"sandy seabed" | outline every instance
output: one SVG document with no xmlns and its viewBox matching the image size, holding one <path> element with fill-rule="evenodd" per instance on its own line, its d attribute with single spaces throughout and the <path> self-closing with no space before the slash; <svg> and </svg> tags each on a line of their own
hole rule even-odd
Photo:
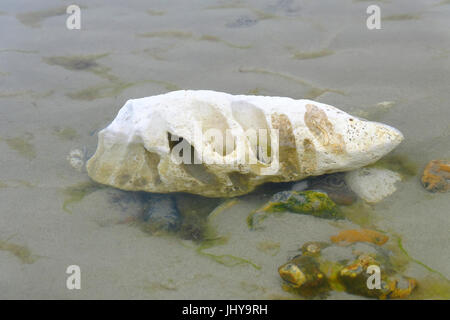
<svg viewBox="0 0 450 320">
<path fill-rule="evenodd" d="M 436 283 L 447 283 L 450 276 L 450 197 L 446 194 L 430 194 L 420 186 L 420 173 L 428 160 L 450 159 L 450 1 L 409 0 L 378 2 L 383 17 L 381 30 L 367 30 L 366 1 L 178 1 L 77 1 L 81 8 L 81 30 L 67 30 L 65 9 L 71 1 L 33 1 L 13 0 L 0 3 L 0 298 L 52 298 L 246 299 L 298 298 L 282 290 L 277 268 L 306 241 L 326 241 L 341 229 L 369 225 L 388 232 L 393 246 L 399 238 L 412 260 L 404 272 L 418 280 L 422 289 L 417 291 L 415 298 L 449 298 L 448 287 L 438 291 Z M 415 174 L 400 183 L 394 195 L 357 217 L 338 224 L 309 216 L 282 214 L 267 219 L 263 229 L 250 231 L 245 223 L 247 215 L 267 200 L 268 194 L 247 195 L 218 214 L 214 222 L 218 233 L 227 237 L 228 242 L 205 251 L 215 256 L 230 255 L 252 263 L 220 263 L 209 255 L 199 254 L 198 244 L 173 236 L 148 234 L 132 223 L 117 223 L 121 218 L 136 215 L 140 204 L 120 197 L 120 191 L 101 189 L 86 193 L 74 191 L 74 187 L 90 183 L 87 174 L 73 169 L 66 159 L 72 149 L 86 150 L 88 157 L 95 151 L 98 131 L 110 123 L 127 99 L 163 93 L 178 89 L 208 89 L 238 94 L 254 94 L 308 98 L 336 106 L 349 113 L 390 124 L 403 132 L 405 140 L 393 155 L 416 169 Z M 79 264 L 82 274 L 82 290 L 66 290 L 66 267 Z M 329 298 L 355 299 L 359 297 L 336 291 Z"/>
</svg>

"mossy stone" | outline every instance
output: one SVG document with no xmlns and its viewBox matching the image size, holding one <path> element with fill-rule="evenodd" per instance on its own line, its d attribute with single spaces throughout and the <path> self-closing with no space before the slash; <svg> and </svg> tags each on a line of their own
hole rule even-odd
<svg viewBox="0 0 450 320">
<path fill-rule="evenodd" d="M 295 213 L 312 215 L 318 217 L 328 219 L 342 219 L 343 216 L 336 204 L 330 199 L 326 193 L 308 190 L 306 191 L 283 191 L 275 194 L 268 204 L 263 209 L 263 211 L 270 212 L 276 212 L 289 211 Z"/>
</svg>

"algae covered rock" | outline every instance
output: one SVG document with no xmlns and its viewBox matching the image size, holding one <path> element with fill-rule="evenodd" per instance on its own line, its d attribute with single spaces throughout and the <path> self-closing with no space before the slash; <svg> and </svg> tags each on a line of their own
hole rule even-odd
<svg viewBox="0 0 450 320">
<path fill-rule="evenodd" d="M 246 194 L 265 182 L 288 182 L 329 173 L 352 170 L 375 162 L 396 147 L 403 139 L 403 135 L 397 130 L 387 125 L 368 121 L 354 117 L 332 106 L 309 100 L 296 100 L 284 97 L 234 95 L 206 90 L 180 90 L 165 94 L 127 101 L 111 124 L 99 132 L 96 154 L 87 162 L 87 170 L 90 177 L 97 182 L 125 190 L 153 192 L 157 193 L 186 192 L 211 197 L 229 197 Z"/>
<path fill-rule="evenodd" d="M 421 181 L 424 188 L 431 192 L 445 192 L 450 190 L 450 161 L 444 160 L 431 160 L 427 165 L 424 170 L 423 175 Z"/>
<path fill-rule="evenodd" d="M 417 284 L 416 280 L 398 275 L 393 274 L 377 260 L 376 256 L 362 254 L 353 262 L 341 269 L 338 275 L 338 279 L 344 286 L 347 292 L 363 296 L 381 299 L 387 299 L 404 298 L 411 294 Z M 376 287 L 369 287 L 368 283 L 373 272 L 368 269 L 372 266 L 376 266 L 381 269 L 380 274 L 381 280 L 378 288 Z"/>
<path fill-rule="evenodd" d="M 317 217 L 329 219 L 341 219 L 343 216 L 336 204 L 329 198 L 327 194 L 317 191 L 308 190 L 304 191 L 283 191 L 275 194 L 269 202 L 262 210 L 268 212 L 278 212 L 287 211 L 295 213 L 312 215 Z"/>
<path fill-rule="evenodd" d="M 332 174 L 326 174 L 321 176 L 309 178 L 307 181 L 308 184 L 307 189 L 325 192 L 336 204 L 341 205 L 351 205 L 357 201 L 358 197 L 350 188 L 347 183 L 345 178 L 346 174 L 344 173 L 336 173 Z"/>
<path fill-rule="evenodd" d="M 304 296 L 311 296 L 316 295 L 320 292 L 324 292 L 328 291 L 328 284 L 325 276 L 320 269 L 319 263 L 311 256 L 301 255 L 303 256 L 297 256 L 287 263 L 279 267 L 278 270 L 281 278 L 293 289 L 294 289 Z"/>
<path fill-rule="evenodd" d="M 417 280 L 404 276 L 395 269 L 392 261 L 393 253 L 380 247 L 377 243 L 361 241 L 355 241 L 344 247 L 325 242 L 312 241 L 304 244 L 300 249 L 301 253 L 282 265 L 278 270 L 280 276 L 283 281 L 283 285 L 286 291 L 290 291 L 306 297 L 324 297 L 331 291 L 344 291 L 348 293 L 370 298 L 387 299 L 407 298 L 417 286 Z M 373 276 L 375 268 L 380 277 L 375 281 Z"/>
</svg>

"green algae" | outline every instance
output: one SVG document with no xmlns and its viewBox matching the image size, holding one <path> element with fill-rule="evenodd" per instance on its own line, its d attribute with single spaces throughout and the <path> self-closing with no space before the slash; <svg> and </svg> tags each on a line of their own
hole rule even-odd
<svg viewBox="0 0 450 320">
<path fill-rule="evenodd" d="M 230 267 L 241 265 L 249 265 L 258 270 L 262 268 L 260 266 L 247 259 L 228 254 L 217 255 L 204 251 L 214 247 L 223 245 L 228 242 L 228 237 L 222 236 L 217 235 L 217 231 L 209 224 L 205 224 L 204 238 L 201 242 L 196 248 L 197 254 L 204 256 L 213 260 L 220 264 Z M 237 203 L 237 199 L 232 199 L 227 201 L 226 201 L 220 205 L 209 215 L 208 219 L 211 218 L 229 208 Z"/>
<path fill-rule="evenodd" d="M 280 244 L 279 242 L 267 241 L 262 241 L 258 243 L 256 248 L 260 251 L 272 256 L 275 256 L 279 253 L 280 249 Z"/>
<path fill-rule="evenodd" d="M 202 36 L 198 38 L 198 40 L 205 41 L 207 41 L 221 43 L 231 48 L 243 49 L 247 49 L 252 47 L 249 45 L 238 45 L 227 41 L 215 36 L 209 35 L 202 35 Z"/>
<path fill-rule="evenodd" d="M 319 51 L 311 51 L 307 52 L 295 51 L 293 54 L 293 58 L 299 60 L 314 59 L 329 56 L 334 54 L 334 51 L 327 49 L 323 49 Z"/>
<path fill-rule="evenodd" d="M 262 89 L 257 87 L 253 89 L 252 89 L 247 92 L 248 95 L 261 95 L 261 93 Z"/>
<path fill-rule="evenodd" d="M 5 251 L 10 253 L 17 257 L 22 263 L 26 264 L 30 264 L 34 263 L 37 259 L 37 257 L 32 254 L 28 247 L 21 245 L 16 244 L 9 242 L 9 239 L 5 240 L 0 240 L 0 249 L 1 251 Z"/>
<path fill-rule="evenodd" d="M 150 9 L 146 11 L 146 13 L 152 16 L 162 16 L 166 14 L 166 12 L 164 11 L 154 10 Z"/>
<path fill-rule="evenodd" d="M 31 94 L 34 92 L 31 90 L 21 90 L 23 91 L 9 92 L 1 92 L 0 94 L 0 98 L 12 98 L 22 96 L 29 94 Z"/>
<path fill-rule="evenodd" d="M 169 278 L 167 281 L 161 282 L 150 282 L 146 281 L 145 284 L 141 287 L 146 291 L 150 292 L 161 291 L 175 291 L 178 289 L 174 280 Z"/>
<path fill-rule="evenodd" d="M 313 87 L 305 93 L 304 98 L 305 99 L 311 99 L 313 100 L 321 96 L 326 93 L 330 92 L 331 93 L 336 93 L 341 95 L 345 95 L 344 91 L 326 88 L 321 88 Z"/>
<path fill-rule="evenodd" d="M 306 191 L 283 191 L 279 192 L 272 197 L 272 199 L 261 208 L 253 210 L 246 218 L 246 222 L 249 229 L 254 229 L 259 228 L 264 220 L 271 216 L 285 212 L 289 212 L 297 214 L 304 214 L 326 219 L 330 219 L 337 220 L 345 218 L 339 207 L 330 199 L 326 193 L 308 190 Z"/>
<path fill-rule="evenodd" d="M 30 140 L 31 141 L 33 137 L 33 135 L 28 133 L 22 136 L 11 138 L 6 138 L 4 139 L 6 143 L 10 148 L 14 150 L 21 156 L 27 159 L 31 160 L 35 158 L 36 156 L 36 152 L 35 147 L 31 144 Z"/>
<path fill-rule="evenodd" d="M 265 75 L 278 77 L 286 80 L 292 82 L 299 84 L 309 89 L 304 98 L 309 99 L 314 99 L 328 92 L 336 93 L 338 94 L 345 95 L 345 92 L 339 90 L 327 88 L 320 88 L 312 84 L 305 80 L 295 77 L 291 75 L 259 68 L 248 68 L 240 67 L 238 72 L 245 73 L 253 73 Z"/>
<path fill-rule="evenodd" d="M 31 50 L 15 49 L 1 49 L 0 52 L 10 52 L 26 54 L 36 54 L 40 52 L 36 50 Z"/>
<path fill-rule="evenodd" d="M 378 161 L 372 166 L 387 169 L 400 173 L 404 178 L 410 178 L 418 175 L 419 170 L 419 166 L 410 159 L 407 155 L 403 154 L 390 154 Z"/>
<path fill-rule="evenodd" d="M 249 260 L 243 258 L 228 254 L 218 255 L 210 253 L 203 251 L 210 248 L 226 244 L 228 241 L 228 237 L 212 236 L 216 233 L 209 228 L 210 237 L 202 241 L 202 243 L 196 248 L 196 252 L 200 255 L 210 258 L 218 263 L 229 267 L 233 267 L 239 265 L 243 265 L 247 264 L 250 265 L 256 269 L 261 269 L 261 267 L 255 264 Z"/>
<path fill-rule="evenodd" d="M 329 219 L 336 219 L 343 218 L 339 209 L 335 203 L 330 199 L 326 193 L 308 190 L 306 191 L 286 191 L 275 194 L 273 198 L 270 201 L 262 210 L 268 212 L 280 212 L 287 211 L 295 213 L 312 215 L 317 217 Z"/>
<path fill-rule="evenodd" d="M 175 30 L 163 30 L 165 31 L 160 31 L 143 33 L 137 34 L 138 37 L 149 38 L 166 38 L 185 39 L 192 39 L 194 35 L 190 32 L 181 31 Z"/>
<path fill-rule="evenodd" d="M 38 93 L 32 90 L 21 90 L 23 91 L 9 92 L 1 92 L 0 94 L 0 98 L 12 98 L 17 97 L 24 96 L 28 95 L 34 99 L 46 98 L 54 93 L 54 90 L 50 90 L 45 92 Z"/>
<path fill-rule="evenodd" d="M 116 97 L 125 90 L 131 87 L 138 85 L 147 83 L 151 83 L 156 84 L 163 87 L 169 91 L 179 90 L 180 88 L 176 85 L 172 83 L 163 81 L 155 80 L 145 80 L 134 82 L 128 82 L 114 81 L 107 84 L 99 85 L 84 89 L 71 93 L 65 94 L 70 98 L 76 100 L 81 100 L 90 101 L 103 98 Z"/>
<path fill-rule="evenodd" d="M 82 55 L 68 56 L 60 56 L 44 57 L 43 61 L 50 65 L 54 65 L 62 67 L 67 70 L 74 71 L 87 71 L 92 73 L 102 78 L 112 81 L 116 81 L 119 79 L 110 73 L 110 68 L 105 66 L 100 65 L 97 61 L 98 60 L 105 57 L 109 55 L 107 52 L 102 54 L 92 55 L 88 55 L 80 56 Z"/>
<path fill-rule="evenodd" d="M 372 229 L 376 229 L 376 223 L 379 219 L 374 210 L 371 206 L 367 204 L 362 201 L 358 201 L 350 206 L 344 206 L 340 207 L 341 210 L 346 219 L 347 219 L 354 223 L 363 228 Z"/>
<path fill-rule="evenodd" d="M 220 43 L 232 48 L 243 49 L 247 49 L 251 47 L 251 46 L 238 45 L 222 39 L 219 37 L 205 34 L 200 36 L 196 36 L 190 32 L 181 31 L 177 30 L 165 30 L 161 31 L 151 32 L 137 34 L 138 37 L 149 38 L 172 38 L 180 40 L 189 40 L 206 41 Z"/>
<path fill-rule="evenodd" d="M 45 10 L 39 11 L 35 11 L 24 13 L 19 14 L 16 16 L 19 21 L 26 26 L 34 28 L 38 28 L 41 27 L 41 23 L 46 19 L 51 17 L 65 15 L 66 13 L 66 7 L 58 7 L 60 8 L 56 8 Z"/>
<path fill-rule="evenodd" d="M 240 265 L 249 265 L 258 270 L 262 267 L 258 265 L 247 259 L 228 254 L 218 255 L 213 254 L 205 252 L 202 250 L 197 250 L 197 253 L 201 255 L 209 258 L 213 260 L 218 263 L 228 267 L 232 267 Z"/>
<path fill-rule="evenodd" d="M 75 92 L 65 94 L 70 98 L 76 100 L 80 100 L 91 101 L 97 99 L 105 98 L 110 97 L 114 97 L 118 95 L 127 88 L 132 87 L 135 83 L 125 83 L 119 82 L 121 83 L 117 83 L 107 84 L 95 86 L 85 89 L 80 90 Z"/>
<path fill-rule="evenodd" d="M 450 281 L 444 281 L 440 278 L 435 277 L 431 276 L 428 276 L 419 280 L 419 284 L 416 290 L 411 294 L 410 298 L 414 300 L 439 299 L 450 300 Z"/>
<path fill-rule="evenodd" d="M 403 246 L 401 237 L 400 236 L 396 236 L 397 240 L 397 244 L 400 251 L 407 256 L 409 260 L 421 266 L 430 272 L 434 273 L 438 275 L 447 281 L 449 281 L 443 274 L 436 270 L 435 270 L 427 265 L 421 261 L 410 256 Z"/>
<path fill-rule="evenodd" d="M 77 131 L 74 129 L 70 127 L 66 127 L 62 128 L 58 127 L 55 127 L 53 132 L 56 136 L 62 140 L 71 141 L 77 138 L 78 136 Z"/>
<path fill-rule="evenodd" d="M 420 15 L 408 14 L 395 14 L 397 15 L 392 15 L 384 17 L 382 17 L 382 21 L 401 21 L 412 20 L 416 20 L 420 19 Z"/>
<path fill-rule="evenodd" d="M 5 182 L 0 181 L 0 188 L 17 187 L 21 187 L 34 188 L 35 186 L 35 185 L 27 181 L 21 180 L 9 180 L 8 183 L 3 183 Z"/>
<path fill-rule="evenodd" d="M 136 54 L 143 53 L 151 57 L 156 60 L 162 61 L 166 61 L 167 59 L 166 55 L 169 51 L 169 50 L 173 49 L 175 45 L 173 44 L 167 46 L 163 48 L 160 47 L 148 48 L 141 50 L 136 50 L 131 53 Z"/>
<path fill-rule="evenodd" d="M 64 211 L 68 213 L 72 213 L 69 207 L 73 204 L 81 201 L 86 196 L 92 193 L 105 187 L 105 186 L 89 181 L 87 182 L 84 182 L 68 187 L 63 190 L 63 193 L 65 197 L 62 207 Z"/>
</svg>

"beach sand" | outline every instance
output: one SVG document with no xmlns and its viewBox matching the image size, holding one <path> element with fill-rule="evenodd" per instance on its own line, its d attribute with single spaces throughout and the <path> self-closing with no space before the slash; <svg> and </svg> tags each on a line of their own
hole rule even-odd
<svg viewBox="0 0 450 320">
<path fill-rule="evenodd" d="M 0 298 L 85 299 L 101 298 L 144 299 L 285 299 L 299 298 L 282 290 L 277 268 L 307 240 L 327 241 L 342 228 L 373 227 L 386 231 L 394 247 L 401 238 L 402 247 L 412 259 L 406 272 L 424 285 L 417 298 L 449 298 L 448 285 L 443 292 L 433 292 L 433 283 L 447 283 L 450 276 L 450 197 L 446 194 L 430 194 L 420 185 L 420 175 L 428 160 L 450 159 L 450 3 L 438 0 L 373 1 L 381 8 L 382 30 L 367 30 L 367 1 L 157 1 L 77 1 L 81 8 L 81 30 L 67 30 L 65 9 L 71 1 L 31 1 L 15 0 L 0 2 Z M 355 213 L 350 220 L 338 223 L 303 215 L 281 214 L 268 218 L 263 229 L 251 231 L 246 224 L 246 216 L 265 202 L 269 195 L 259 194 L 245 196 L 216 216 L 214 222 L 216 230 L 227 242 L 200 252 L 198 243 L 171 235 L 151 235 L 134 223 L 119 223 L 142 209 L 140 204 L 126 199 L 119 191 L 91 188 L 86 172 L 74 170 L 66 159 L 72 149 L 85 150 L 87 158 L 95 152 L 98 131 L 108 125 L 128 99 L 163 93 L 178 89 L 208 89 L 237 94 L 251 94 L 308 98 L 332 105 L 352 114 L 392 125 L 402 131 L 406 139 L 391 157 L 396 164 L 410 169 L 394 194 L 383 202 Z M 70 264 L 81 267 L 81 290 L 68 290 L 66 269 Z M 328 298 L 354 299 L 359 297 L 335 291 Z M 235 257 L 221 263 L 216 259 L 221 254 Z M 125 198 L 113 202 L 115 192 Z"/>
</svg>

